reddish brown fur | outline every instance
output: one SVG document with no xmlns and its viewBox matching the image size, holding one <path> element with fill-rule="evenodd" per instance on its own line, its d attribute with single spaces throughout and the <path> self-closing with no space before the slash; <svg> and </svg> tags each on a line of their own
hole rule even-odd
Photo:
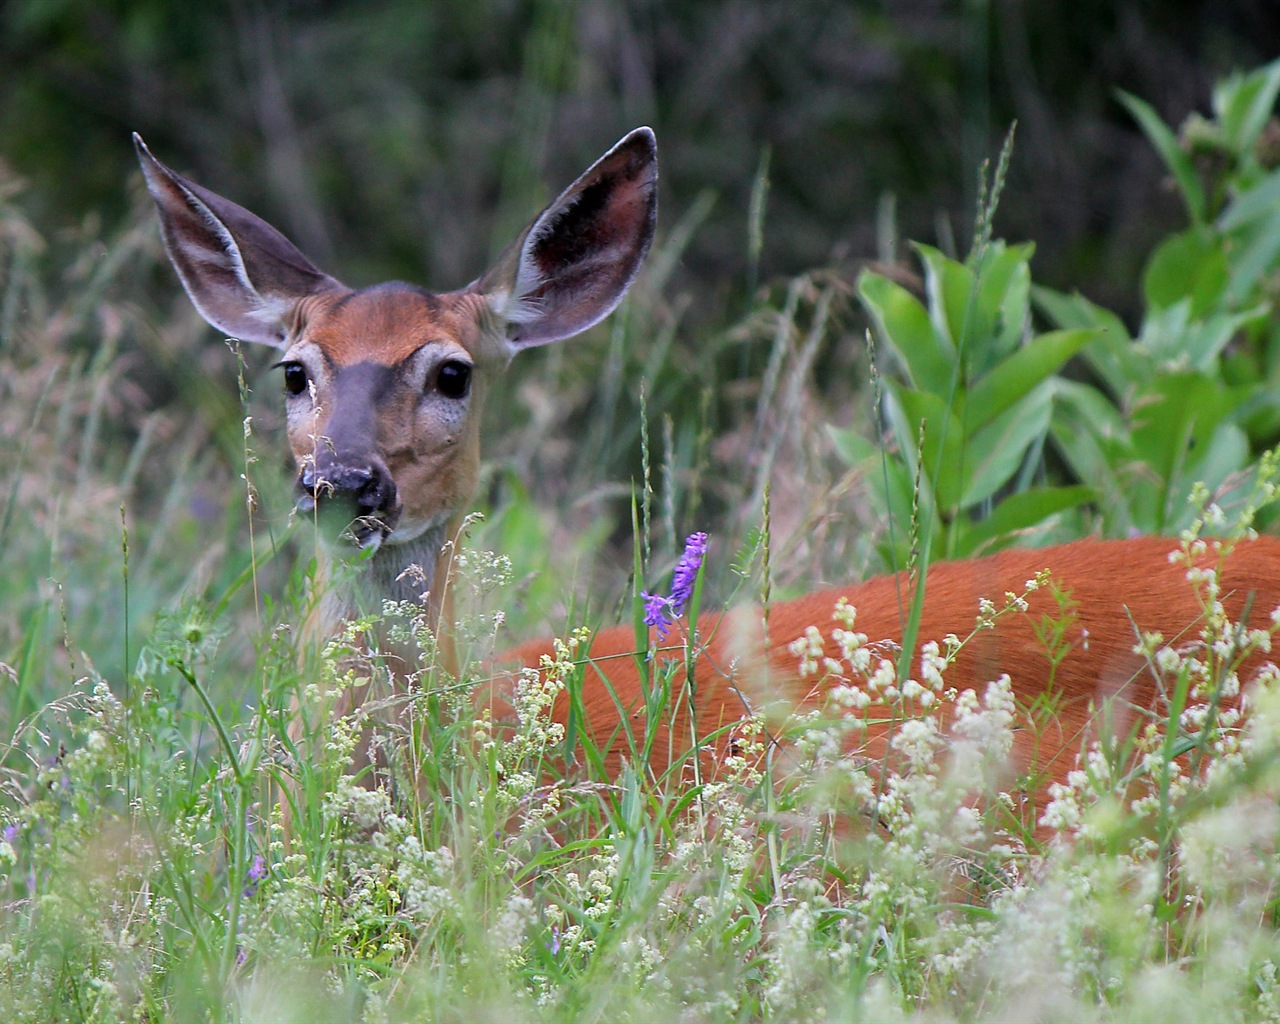
<svg viewBox="0 0 1280 1024">
<path fill-rule="evenodd" d="M 328 292 L 308 297 L 299 304 L 297 336 L 315 344 L 335 366 L 345 366 L 369 360 L 393 368 L 429 342 L 447 342 L 457 346 L 461 353 L 478 359 L 485 357 L 479 339 L 476 296 L 465 293 L 433 294 L 408 285 L 390 283 L 359 291 Z"/>
<path fill-rule="evenodd" d="M 918 643 L 971 633 L 983 596 L 1002 606 L 1006 592 L 1024 593 L 1026 582 L 1046 567 L 1072 601 L 1066 613 L 1047 589 L 1030 595 L 1028 612 L 1007 615 L 967 643 L 946 677 L 949 687 L 982 689 L 986 682 L 1008 672 L 1021 709 L 1026 710 L 1050 688 L 1050 663 L 1034 627 L 1044 618 L 1072 619 L 1064 637 L 1072 648 L 1052 678 L 1053 713 L 1046 728 L 1025 715 L 1015 734 L 1015 767 L 1019 774 L 1036 768 L 1046 781 L 1062 781 L 1075 764 L 1102 701 L 1111 697 L 1118 726 L 1147 711 L 1160 711 L 1155 680 L 1134 650 L 1136 630 L 1160 632 L 1173 647 L 1198 639 L 1203 617 L 1197 593 L 1183 566 L 1170 564 L 1168 556 L 1179 543 L 1166 537 L 1108 541 L 1087 540 L 1041 550 L 1011 550 L 983 559 L 933 565 L 929 571 Z M 857 608 L 856 628 L 871 640 L 901 640 L 909 595 L 902 575 L 814 593 L 770 608 L 767 672 L 764 666 L 758 613 L 703 617 L 698 630 L 705 647 L 696 660 L 696 732 L 703 739 L 742 716 L 745 707 L 780 699 L 795 707 L 822 705 L 826 688 L 800 678 L 797 658 L 787 647 L 813 624 L 828 638 L 827 655 L 839 656 L 830 640 L 833 607 L 842 595 Z M 591 645 L 583 690 L 588 733 L 606 753 L 609 772 L 619 771 L 628 746 L 618 727 L 625 711 L 635 734 L 643 734 L 643 698 L 631 627 L 602 630 Z M 1280 601 L 1280 540 L 1264 537 L 1239 543 L 1221 575 L 1223 602 L 1232 620 L 1265 626 Z M 660 772 L 690 749 L 690 723 L 683 701 L 670 722 L 658 726 L 654 770 Z M 539 640 L 514 648 L 496 661 L 536 666 L 551 644 Z M 877 758 L 884 751 L 885 729 L 871 728 L 866 755 Z M 562 695 L 554 711 L 557 721 L 567 721 L 569 701 Z M 1250 656 L 1242 680 L 1267 656 Z M 714 753 L 702 767 L 714 772 Z M 1214 564 L 1210 554 L 1200 564 Z"/>
</svg>

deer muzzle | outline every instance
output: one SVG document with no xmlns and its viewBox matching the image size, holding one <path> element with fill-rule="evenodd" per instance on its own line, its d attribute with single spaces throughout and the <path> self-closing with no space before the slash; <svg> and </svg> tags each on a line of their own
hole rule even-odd
<svg viewBox="0 0 1280 1024">
<path fill-rule="evenodd" d="M 344 459 L 329 453 L 322 453 L 300 471 L 297 484 L 299 495 L 295 506 L 302 513 L 315 514 L 328 534 L 362 548 L 380 545 L 394 529 L 400 515 L 396 486 L 387 467 L 378 459 Z"/>
</svg>

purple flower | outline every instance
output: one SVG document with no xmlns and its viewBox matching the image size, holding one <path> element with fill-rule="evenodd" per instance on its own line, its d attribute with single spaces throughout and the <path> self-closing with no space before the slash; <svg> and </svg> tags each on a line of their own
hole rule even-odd
<svg viewBox="0 0 1280 1024">
<path fill-rule="evenodd" d="M 669 629 L 669 619 L 671 604 L 671 600 L 658 594 L 651 594 L 643 590 L 640 595 L 644 603 L 645 608 L 643 621 L 646 625 L 657 629 L 659 640 L 664 640 Z"/>
<path fill-rule="evenodd" d="M 708 544 L 708 538 L 706 532 L 697 532 L 686 538 L 684 552 L 674 571 L 670 598 L 674 612 L 678 615 L 682 612 L 692 593 Z"/>
<path fill-rule="evenodd" d="M 684 610 L 692 594 L 708 545 L 708 538 L 706 532 L 697 532 L 686 538 L 684 552 L 673 573 L 670 595 L 666 597 L 641 591 L 641 597 L 644 602 L 644 623 L 657 630 L 659 640 L 665 640 L 671 624 Z"/>
<path fill-rule="evenodd" d="M 244 897 L 252 897 L 256 891 L 258 883 L 267 876 L 267 869 L 262 854 L 256 854 L 247 872 L 248 883 L 244 890 Z"/>
</svg>

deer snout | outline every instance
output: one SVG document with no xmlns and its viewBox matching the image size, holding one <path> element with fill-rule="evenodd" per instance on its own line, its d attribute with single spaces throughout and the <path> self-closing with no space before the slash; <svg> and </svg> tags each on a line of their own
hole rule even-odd
<svg viewBox="0 0 1280 1024">
<path fill-rule="evenodd" d="M 319 511 L 320 515 L 336 524 L 343 536 L 349 535 L 359 547 L 381 542 L 394 528 L 399 515 L 396 485 L 387 467 L 378 459 L 348 460 L 326 453 L 303 467 L 299 475 L 297 508 L 303 512 Z"/>
</svg>

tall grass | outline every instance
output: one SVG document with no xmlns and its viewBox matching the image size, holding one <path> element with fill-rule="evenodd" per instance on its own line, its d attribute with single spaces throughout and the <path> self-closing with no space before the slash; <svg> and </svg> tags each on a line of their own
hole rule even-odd
<svg viewBox="0 0 1280 1024">
<path fill-rule="evenodd" d="M 653 659 L 649 727 L 628 734 L 626 768 L 610 774 L 590 740 L 548 723 L 549 701 L 587 685 L 577 624 L 630 619 L 633 589 L 661 590 L 687 530 L 714 523 L 702 604 L 784 594 L 796 579 L 853 573 L 869 550 L 839 513 L 858 482 L 830 467 L 821 426 L 840 411 L 815 407 L 803 384 L 815 365 L 836 366 L 849 282 L 822 271 L 762 291 L 740 319 L 678 346 L 686 306 L 673 268 L 702 211 L 678 219 L 628 307 L 599 333 L 514 367 L 509 400 L 494 402 L 482 521 L 471 522 L 455 553 L 465 667 L 456 679 L 434 667 L 434 640 L 412 606 L 384 609 L 396 634 L 422 651 L 407 714 L 399 713 L 383 660 L 356 629 L 300 659 L 294 628 L 305 614 L 311 531 L 287 524 L 287 484 L 275 444 L 280 422 L 258 354 L 213 345 L 182 303 L 162 314 L 145 296 L 172 293 L 149 224 L 47 244 L 25 222 L 15 183 L 1 187 L 3 519 L 0 529 L 0 685 L 5 685 L 0 834 L 0 1009 L 11 1020 L 698 1020 L 1278 1018 L 1274 679 L 1264 679 L 1247 722 L 1222 702 L 1223 681 L 1276 627 L 1241 634 L 1211 615 L 1204 648 L 1148 653 L 1177 701 L 1122 750 L 1098 745 L 1047 807 L 1026 807 L 1005 764 L 1015 718 L 1008 679 L 957 693 L 946 680 L 954 649 L 924 644 L 903 682 L 881 638 L 860 636 L 854 610 L 838 606 L 814 631 L 837 630 L 865 685 L 834 685 L 827 710 L 743 721 L 712 776 L 695 757 L 656 775 L 645 754 L 686 699 L 684 663 L 697 646 Z M 485 659 L 496 647 L 548 626 L 568 636 L 544 671 L 507 682 L 513 715 L 496 722 L 472 696 L 490 683 Z M 337 723 L 318 713 L 290 734 L 291 703 L 319 709 L 368 684 L 374 699 Z M 863 719 L 898 721 L 886 758 L 850 757 Z M 371 741 L 395 784 L 370 790 L 349 774 Z M 285 844 L 278 803 L 292 799 L 293 838 Z M 596 429 L 578 446 L 573 425 L 585 409 Z M 635 507 L 648 507 L 648 531 L 631 531 Z M 1193 582 L 1213 612 L 1212 577 Z M 1019 614 L 1019 594 L 988 615 Z M 386 720 L 370 741 L 366 715 Z"/>
</svg>

